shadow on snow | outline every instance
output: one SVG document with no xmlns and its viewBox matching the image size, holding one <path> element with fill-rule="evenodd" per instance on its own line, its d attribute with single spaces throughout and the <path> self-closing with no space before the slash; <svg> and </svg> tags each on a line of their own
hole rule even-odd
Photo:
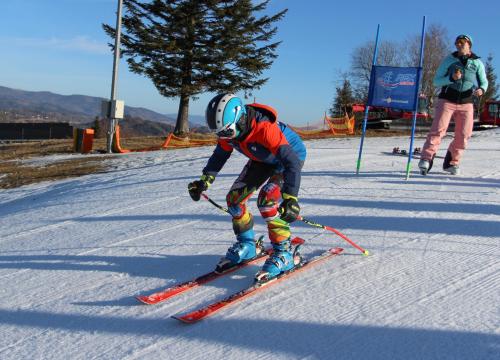
<svg viewBox="0 0 500 360">
<path fill-rule="evenodd" d="M 0 309 L 0 324 L 18 327 L 37 328 L 44 331 L 54 331 L 85 332 L 93 334 L 115 334 L 133 337 L 138 336 L 157 336 L 164 338 L 193 341 L 198 346 L 211 345 L 252 351 L 259 350 L 296 358 L 312 357 L 320 359 L 447 359 L 479 359 L 483 360 L 496 358 L 500 345 L 500 336 L 475 332 L 374 326 L 323 324 L 290 320 L 217 318 L 208 319 L 199 324 L 187 326 L 165 318 L 145 319 L 126 317 L 66 314 L 18 309 L 14 311 Z M 174 358 L 176 350 L 181 351 L 183 356 L 190 351 L 176 345 L 173 349 L 163 348 L 162 352 Z M 161 341 L 156 346 L 161 349 Z"/>
</svg>

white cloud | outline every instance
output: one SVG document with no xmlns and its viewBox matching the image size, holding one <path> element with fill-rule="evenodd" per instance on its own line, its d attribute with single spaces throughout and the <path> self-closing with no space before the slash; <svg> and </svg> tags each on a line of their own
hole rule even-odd
<svg viewBox="0 0 500 360">
<path fill-rule="evenodd" d="M 106 42 L 93 40 L 86 36 L 77 36 L 69 39 L 66 39 L 54 37 L 48 38 L 24 38 L 0 37 L 0 44 L 10 46 L 37 48 L 52 49 L 74 51 L 96 54 L 109 54 L 111 51 Z"/>
</svg>

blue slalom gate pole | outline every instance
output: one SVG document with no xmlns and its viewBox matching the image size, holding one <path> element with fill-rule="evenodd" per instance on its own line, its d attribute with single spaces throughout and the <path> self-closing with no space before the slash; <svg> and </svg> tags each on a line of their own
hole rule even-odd
<svg viewBox="0 0 500 360">
<path fill-rule="evenodd" d="M 366 127 L 368 116 L 369 111 L 369 107 L 368 104 L 365 104 L 365 109 L 363 122 L 362 129 L 362 134 L 360 144 L 358 157 L 356 171 L 356 175 L 358 175 L 360 170 L 362 153 L 365 134 L 366 132 Z M 375 44 L 373 57 L 372 62 L 372 70 L 374 65 L 375 66 L 377 59 L 378 45 L 380 28 L 380 24 L 378 24 L 377 29 Z M 371 82 L 371 75 L 370 77 L 370 84 Z"/>
<path fill-rule="evenodd" d="M 410 175 L 411 167 L 411 162 L 413 155 L 413 148 L 415 131 L 416 125 L 418 104 L 419 98 L 419 89 L 421 78 L 421 74 L 423 65 L 423 61 L 425 41 L 425 31 L 426 19 L 424 15 L 423 20 L 421 38 L 420 58 L 419 63 L 419 67 L 417 75 L 417 82 L 414 101 L 415 107 L 413 114 L 413 118 L 411 134 L 411 138 L 410 145 L 408 153 L 408 159 L 406 169 L 406 180 L 408 180 Z"/>
</svg>

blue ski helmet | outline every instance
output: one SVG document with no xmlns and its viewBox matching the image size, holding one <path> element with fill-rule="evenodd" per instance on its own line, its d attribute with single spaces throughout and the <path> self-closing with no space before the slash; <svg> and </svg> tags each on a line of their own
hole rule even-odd
<svg viewBox="0 0 500 360">
<path fill-rule="evenodd" d="M 233 94 L 219 94 L 212 99 L 209 103 L 206 110 L 206 121 L 209 128 L 222 138 L 234 138 L 239 135 L 240 131 L 236 125 L 241 118 L 246 112 L 245 106 L 240 98 Z"/>
</svg>

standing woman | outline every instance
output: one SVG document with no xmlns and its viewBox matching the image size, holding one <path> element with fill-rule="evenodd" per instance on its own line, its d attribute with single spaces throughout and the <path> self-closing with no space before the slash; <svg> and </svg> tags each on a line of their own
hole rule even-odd
<svg viewBox="0 0 500 360">
<path fill-rule="evenodd" d="M 446 57 L 437 69 L 433 82 L 435 87 L 442 87 L 435 109 L 433 122 L 422 151 L 421 159 L 418 165 L 422 175 L 426 175 L 431 169 L 435 155 L 438 150 L 441 140 L 446 133 L 451 117 L 455 123 L 454 139 L 450 144 L 443 165 L 443 170 L 453 175 L 459 175 L 459 163 L 473 129 L 473 96 L 483 96 L 488 86 L 484 65 L 477 55 L 472 52 L 472 38 L 468 35 L 459 35 L 455 41 L 456 51 Z M 478 87 L 474 90 L 476 83 Z"/>
</svg>

